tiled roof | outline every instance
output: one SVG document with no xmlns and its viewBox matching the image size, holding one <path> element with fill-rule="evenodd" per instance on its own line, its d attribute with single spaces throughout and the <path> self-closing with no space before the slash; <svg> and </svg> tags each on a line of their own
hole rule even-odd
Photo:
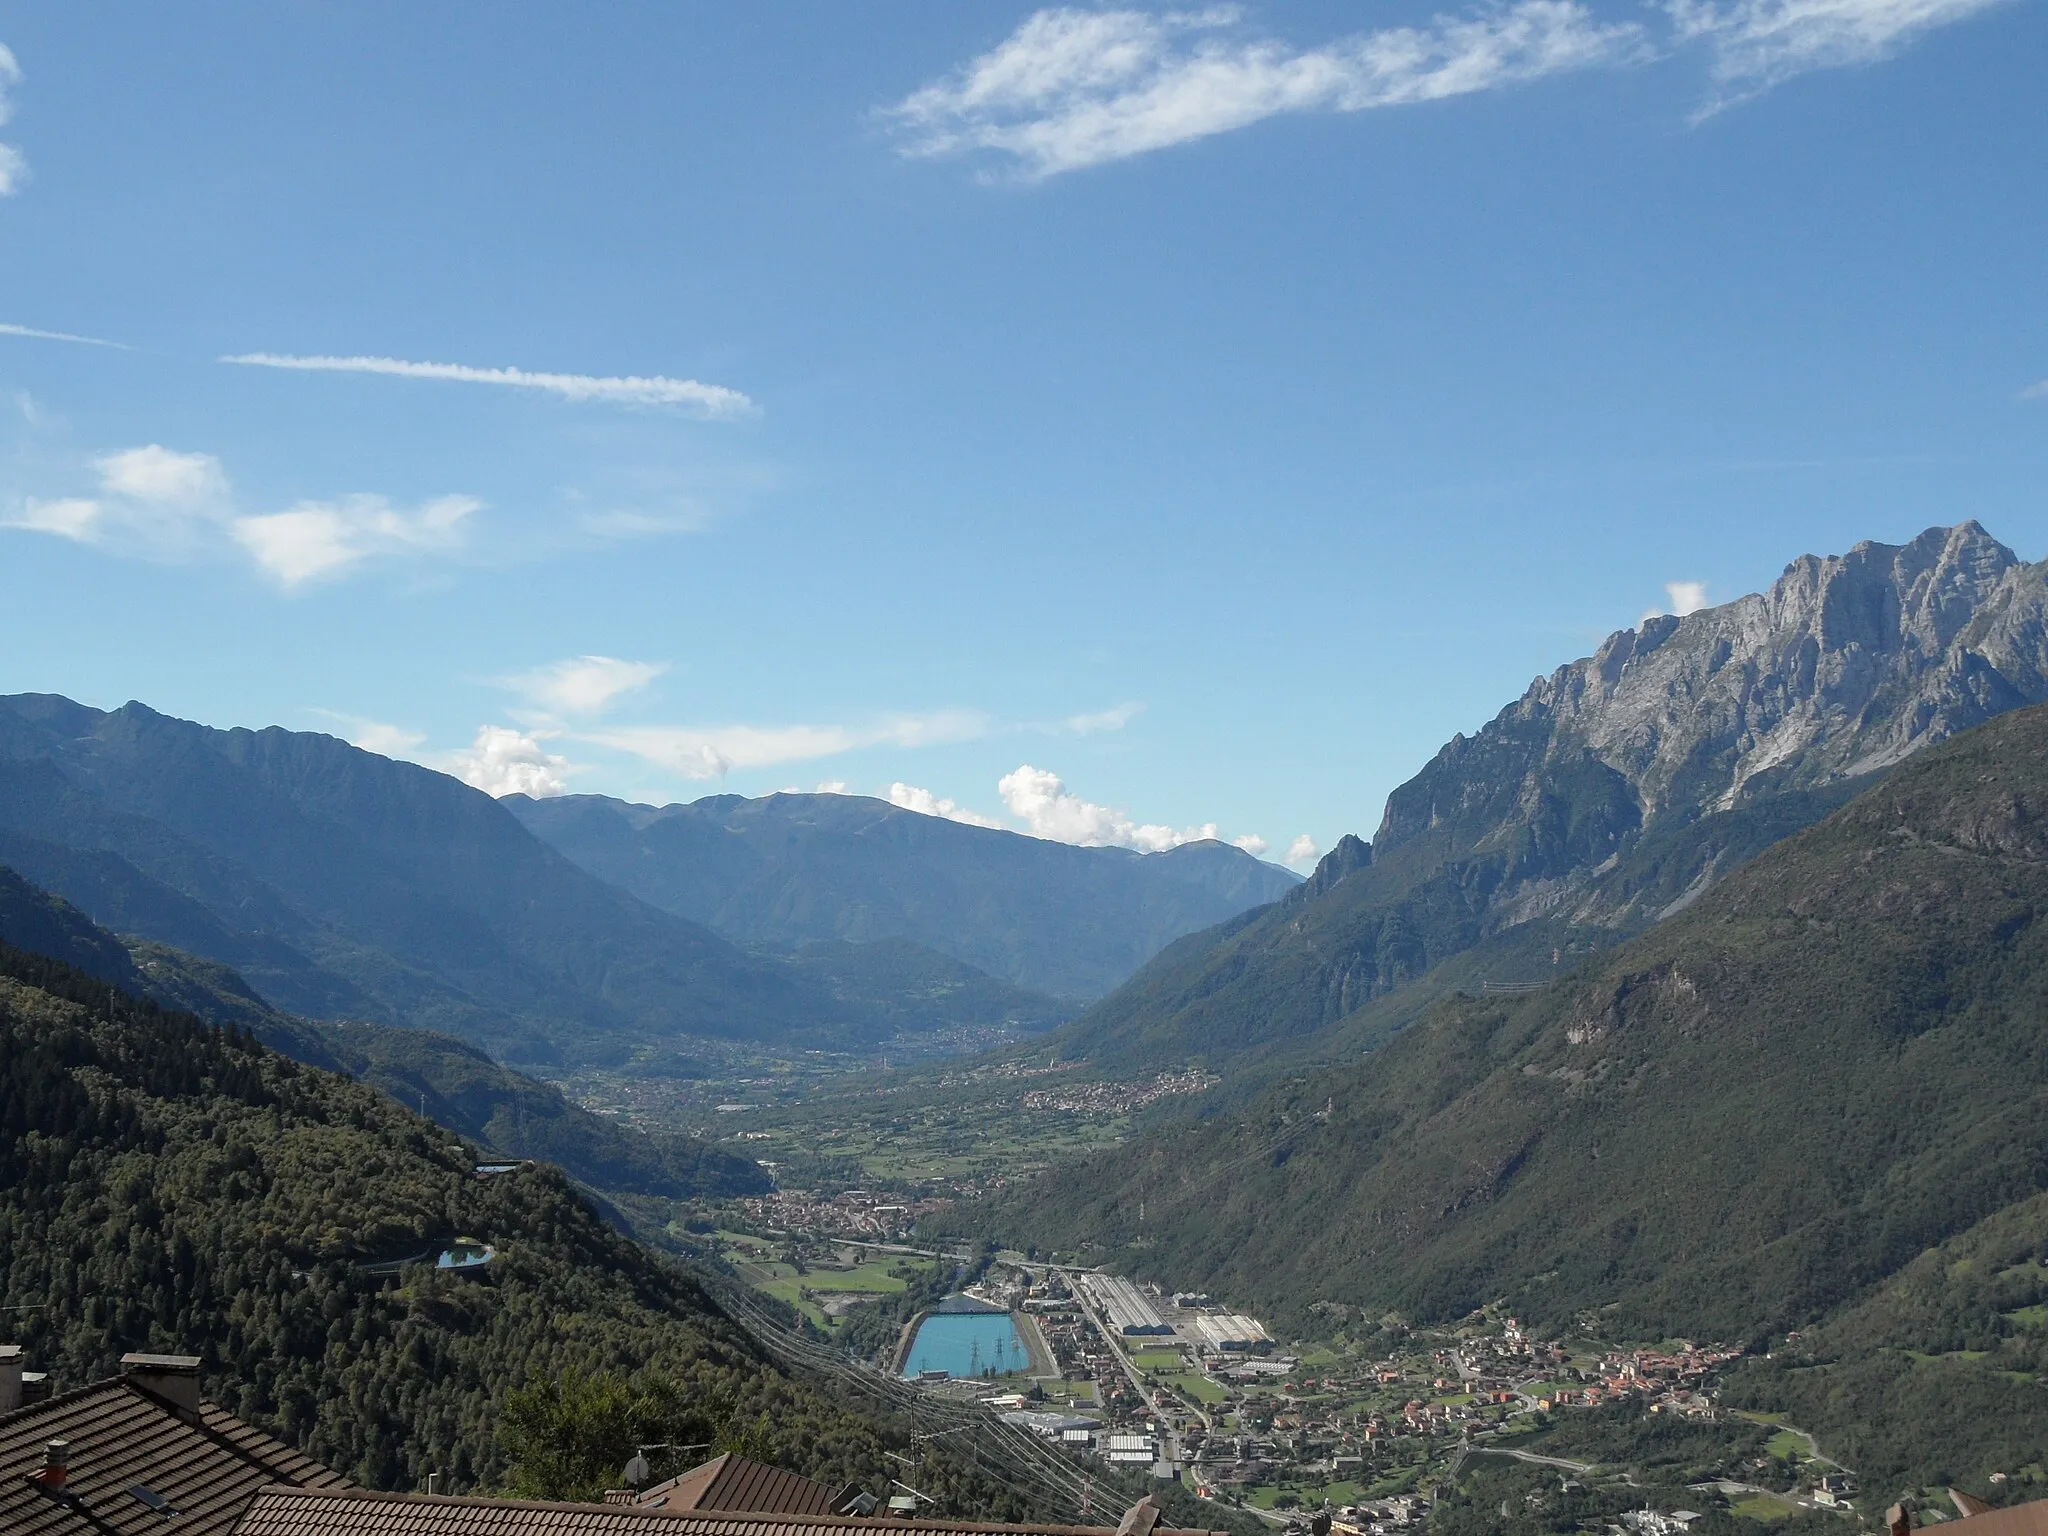
<svg viewBox="0 0 2048 1536">
<path fill-rule="evenodd" d="M 789 1514 L 827 1515 L 836 1513 L 851 1493 L 798 1474 L 728 1453 L 645 1490 L 635 1502 L 640 1506 L 675 1511 L 744 1511 Z"/>
<path fill-rule="evenodd" d="M 9 1536 L 137 1536 L 175 1531 L 178 1536 L 228 1536 L 256 1489 L 285 1481 L 330 1488 L 347 1485 L 341 1476 L 208 1402 L 195 1413 L 179 1409 L 122 1378 L 114 1378 L 0 1416 L 0 1531 Z M 64 1494 L 53 1495 L 31 1480 L 43 1468 L 45 1446 L 55 1439 L 69 1443 L 68 1470 Z M 145 1494 L 178 1513 L 175 1522 Z"/>
<path fill-rule="evenodd" d="M 1971 1515 L 1946 1523 L 1942 1529 L 1963 1532 L 1973 1525 L 1977 1529 L 1967 1536 L 2048 1536 L 2048 1501 L 2036 1501 Z"/>
<path fill-rule="evenodd" d="M 575 1504 L 274 1487 L 259 1491 L 233 1536 L 950 1536 L 1115 1536 L 1110 1528 L 1041 1524 L 1011 1525 L 706 1511 L 680 1513 L 637 1506 Z M 1195 1536 L 1158 1529 L 1152 1536 Z"/>
</svg>

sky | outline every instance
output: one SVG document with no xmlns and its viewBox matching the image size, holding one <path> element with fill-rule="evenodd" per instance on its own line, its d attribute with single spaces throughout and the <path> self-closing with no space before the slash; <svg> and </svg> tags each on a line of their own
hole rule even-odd
<svg viewBox="0 0 2048 1536">
<path fill-rule="evenodd" d="M 0 685 L 214 723 L 324 731 L 506 791 L 611 793 L 646 802 L 829 787 L 1061 839 L 1154 849 L 1213 834 L 1301 868 L 1345 832 L 1372 834 L 1388 791 L 1547 672 L 1653 611 L 1684 611 L 1765 587 L 1791 559 L 1975 517 L 2029 560 L 2048 553 L 2048 25 L 2043 0 L 1578 0 L 1048 9 L 984 3 L 740 6 L 259 2 L 0 4 Z"/>
</svg>

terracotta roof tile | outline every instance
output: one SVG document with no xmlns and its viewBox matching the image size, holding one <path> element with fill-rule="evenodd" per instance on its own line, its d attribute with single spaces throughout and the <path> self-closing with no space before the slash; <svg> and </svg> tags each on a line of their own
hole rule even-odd
<svg viewBox="0 0 2048 1536">
<path fill-rule="evenodd" d="M 676 1511 L 744 1511 L 785 1514 L 832 1515 L 849 1492 L 774 1466 L 727 1453 L 644 1491 L 635 1502 L 641 1506 Z"/>
<path fill-rule="evenodd" d="M 120 1377 L 0 1415 L 0 1531 L 9 1536 L 133 1536 L 175 1529 L 179 1536 L 228 1536 L 256 1489 L 284 1481 L 322 1487 L 347 1486 L 341 1476 L 208 1402 L 188 1415 Z M 55 1439 L 69 1443 L 69 1468 L 64 1495 L 55 1497 L 30 1479 L 43 1468 L 45 1444 Z M 178 1512 L 175 1526 L 142 1495 L 152 1495 Z"/>
<path fill-rule="evenodd" d="M 750 1512 L 676 1512 L 639 1506 L 558 1503 L 275 1487 L 259 1491 L 233 1536 L 949 1536 L 1115 1536 L 1112 1528 L 1037 1524 L 1009 1525 L 946 1521 L 914 1521 Z M 1153 1536 L 1226 1536 L 1222 1533 L 1170 1532 L 1161 1527 Z"/>
</svg>

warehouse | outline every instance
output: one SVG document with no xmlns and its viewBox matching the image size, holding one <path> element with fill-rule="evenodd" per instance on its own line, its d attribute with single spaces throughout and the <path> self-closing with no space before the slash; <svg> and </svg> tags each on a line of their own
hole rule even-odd
<svg viewBox="0 0 2048 1536">
<path fill-rule="evenodd" d="M 1131 1281 L 1116 1276 L 1100 1274 L 1089 1274 L 1080 1277 L 1106 1315 L 1111 1331 L 1127 1336 L 1172 1334 L 1173 1330 Z"/>
<path fill-rule="evenodd" d="M 1193 1322 L 1204 1346 L 1216 1351 L 1249 1352 L 1271 1347 L 1272 1339 L 1257 1320 L 1240 1314 L 1214 1314 L 1195 1317 Z"/>
</svg>

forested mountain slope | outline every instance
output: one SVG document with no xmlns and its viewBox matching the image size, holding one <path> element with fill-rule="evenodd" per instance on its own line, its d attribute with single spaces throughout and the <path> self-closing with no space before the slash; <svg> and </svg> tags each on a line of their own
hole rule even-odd
<svg viewBox="0 0 2048 1536">
<path fill-rule="evenodd" d="M 813 941 L 912 941 L 1024 987 L 1066 998 L 1100 997 L 1172 940 L 1283 896 L 1298 884 L 1297 876 L 1214 840 L 1147 855 L 1120 848 L 1084 848 L 915 813 L 880 800 L 846 795 L 784 793 L 756 799 L 725 795 L 657 808 L 592 795 L 535 800 L 513 795 L 503 802 L 529 829 L 583 867 L 654 904 L 739 941 L 791 947 Z"/>
<path fill-rule="evenodd" d="M 318 1023 L 285 1014 L 262 1001 L 232 970 L 153 943 L 123 943 L 64 902 L 0 866 L 0 942 L 66 961 L 95 978 L 218 1025 L 238 1027 L 303 1064 L 347 1072 L 498 1155 L 552 1161 L 601 1191 L 683 1197 L 761 1192 L 772 1185 L 762 1167 L 687 1136 L 651 1137 L 615 1124 L 567 1102 L 558 1090 L 499 1065 L 474 1046 L 434 1032 L 367 1023 Z"/>
<path fill-rule="evenodd" d="M 2048 700 L 2048 565 L 2026 565 L 1972 522 L 1897 546 L 1862 544 L 1845 556 L 1796 560 L 1769 592 L 1679 618 L 1654 618 L 1611 637 L 1595 654 L 1540 679 L 1473 738 L 1455 737 L 1421 773 L 1392 793 L 1373 843 L 1347 837 L 1304 885 L 1276 906 L 1180 942 L 1056 1038 L 1068 1053 L 1122 1069 L 1199 1058 L 1221 1065 L 1276 1042 L 1311 1035 L 1473 947 L 1504 937 L 1499 980 L 1539 979 L 1575 954 L 1606 946 L 1683 907 L 1745 859 L 1831 810 L 1878 774 L 1931 744 L 2022 704 Z"/>
<path fill-rule="evenodd" d="M 413 1486 L 431 1466 L 472 1487 L 504 1472 L 491 1429 L 510 1392 L 574 1368 L 655 1369 L 710 1419 L 774 1408 L 777 1441 L 801 1462 L 850 1471 L 877 1457 L 877 1434 L 771 1368 L 689 1277 L 609 1230 L 548 1167 L 479 1180 L 472 1148 L 366 1086 L 288 1061 L 249 1038 L 137 1000 L 59 963 L 0 947 L 0 1294 L 16 1341 L 63 1386 L 111 1373 L 124 1350 L 199 1353 L 208 1395 L 353 1477 L 376 1486 Z M 495 1245 L 487 1280 L 449 1278 L 427 1265 L 393 1279 L 365 1272 L 362 1263 L 424 1253 L 465 1234 Z"/>
<path fill-rule="evenodd" d="M 1910 761 L 1824 821 L 1760 855 L 1682 913 L 1531 996 L 1453 999 L 1362 1062 L 1295 1080 L 1242 1118 L 1163 1131 L 1032 1184 L 978 1219 L 1005 1237 L 1118 1262 L 1308 1327 L 1318 1308 L 1448 1318 L 1495 1298 L 1547 1327 L 1590 1316 L 1629 1335 L 1755 1338 L 1824 1317 L 1939 1243 L 2048 1186 L 2048 708 L 2011 713 Z"/>
<path fill-rule="evenodd" d="M 807 978 L 599 881 L 540 842 L 491 798 L 444 775 L 361 751 L 330 737 L 274 729 L 221 731 L 167 718 L 135 703 L 108 714 L 46 695 L 0 698 L 0 860 L 78 904 L 102 923 L 235 967 L 269 1002 L 305 1016 L 362 1018 L 449 1030 L 515 1060 L 622 1058 L 633 1044 L 683 1033 L 745 1038 L 834 1040 L 860 1036 L 865 1025 Z"/>
</svg>

